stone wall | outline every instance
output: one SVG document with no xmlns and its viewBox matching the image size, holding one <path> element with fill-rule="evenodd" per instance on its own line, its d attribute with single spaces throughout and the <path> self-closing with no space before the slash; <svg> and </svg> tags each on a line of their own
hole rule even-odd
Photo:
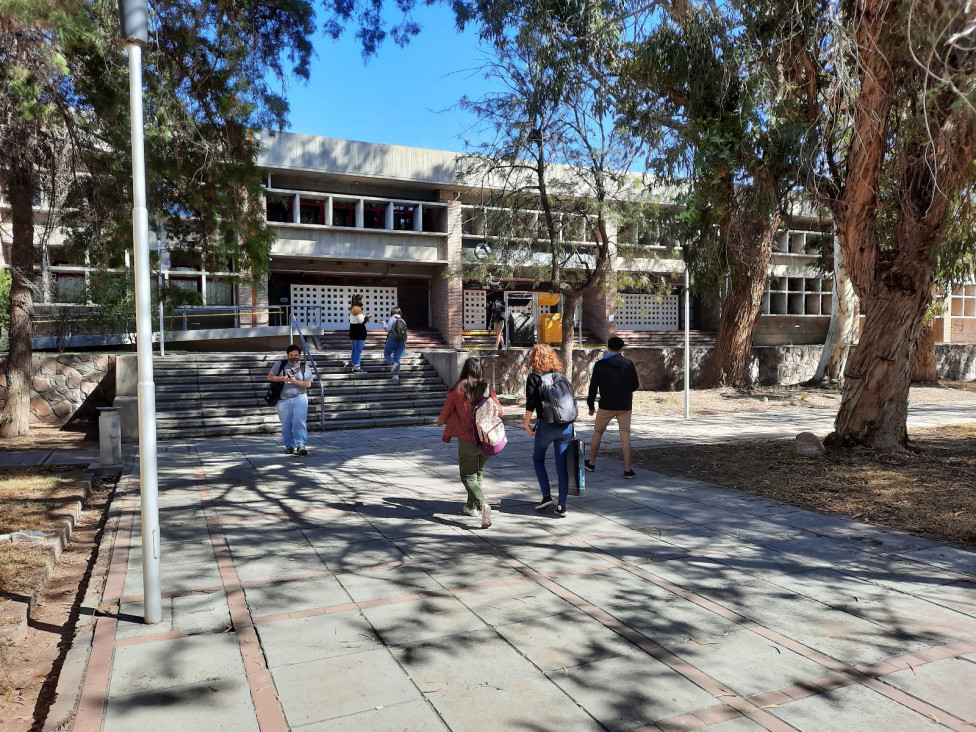
<svg viewBox="0 0 976 732">
<path fill-rule="evenodd" d="M 98 418 L 97 406 L 111 406 L 115 395 L 115 356 L 104 354 L 78 354 L 74 355 L 35 353 L 33 359 L 32 395 L 30 405 L 30 424 L 62 425 L 72 421 L 92 421 Z M 6 356 L 0 359 L 0 405 L 6 401 Z"/>
</svg>

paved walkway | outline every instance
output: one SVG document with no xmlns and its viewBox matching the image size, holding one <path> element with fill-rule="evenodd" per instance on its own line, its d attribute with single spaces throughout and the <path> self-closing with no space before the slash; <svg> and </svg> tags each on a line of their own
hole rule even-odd
<svg viewBox="0 0 976 732">
<path fill-rule="evenodd" d="M 842 518 L 830 517 L 730 490 L 638 470 L 638 479 L 624 482 L 620 465 L 602 456 L 582 498 L 571 499 L 566 519 L 532 510 L 538 495 L 527 436 L 511 428 L 509 448 L 489 463 L 486 484 L 495 512 L 491 529 L 462 514 L 454 446 L 444 445 L 436 427 L 312 434 L 308 458 L 285 456 L 272 436 L 161 443 L 159 456 L 164 622 L 143 625 L 137 475 L 122 482 L 78 633 L 65 665 L 48 729 L 64 721 L 78 697 L 75 731 L 193 730 L 698 730 L 976 730 L 976 553 Z M 643 422 L 635 427 L 637 445 L 828 431 L 832 412 L 798 411 Z M 972 405 L 913 408 L 912 424 L 973 420 Z M 604 446 L 620 445 L 612 431 Z"/>
</svg>

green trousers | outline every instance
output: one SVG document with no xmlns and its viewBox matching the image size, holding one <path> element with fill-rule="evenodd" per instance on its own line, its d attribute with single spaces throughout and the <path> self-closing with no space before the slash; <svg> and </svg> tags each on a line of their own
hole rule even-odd
<svg viewBox="0 0 976 732">
<path fill-rule="evenodd" d="M 488 459 L 476 444 L 458 438 L 457 445 L 460 477 L 467 493 L 466 507 L 470 508 L 479 509 L 485 501 L 483 490 L 483 484 L 484 466 Z"/>
</svg>

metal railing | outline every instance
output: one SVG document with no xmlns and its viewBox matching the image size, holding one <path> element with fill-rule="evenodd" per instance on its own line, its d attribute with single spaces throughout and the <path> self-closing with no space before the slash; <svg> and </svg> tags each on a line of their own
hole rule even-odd
<svg viewBox="0 0 976 732">
<path fill-rule="evenodd" d="M 317 367 L 308 347 L 300 325 L 292 319 L 290 326 L 296 330 L 301 344 L 308 361 L 310 362 L 315 373 L 317 381 L 319 385 L 320 397 L 320 431 L 324 431 L 324 385 Z"/>
</svg>

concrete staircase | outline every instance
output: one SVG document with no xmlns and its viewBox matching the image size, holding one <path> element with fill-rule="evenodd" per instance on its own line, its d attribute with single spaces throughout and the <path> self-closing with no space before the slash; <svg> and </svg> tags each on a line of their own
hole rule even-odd
<svg viewBox="0 0 976 732">
<path fill-rule="evenodd" d="M 266 374 L 282 356 L 250 353 L 197 353 L 154 358 L 154 379 L 156 387 L 157 435 L 162 439 L 280 432 L 280 426 L 275 409 L 266 405 L 263 398 L 268 385 Z M 363 373 L 354 375 L 345 371 L 349 351 L 312 353 L 324 387 L 325 399 L 324 422 L 326 430 L 426 424 L 434 423 L 445 400 L 446 386 L 434 370 L 419 353 L 406 352 L 402 364 L 399 384 L 390 382 L 390 373 L 380 350 L 367 348 L 362 358 Z M 318 383 L 314 381 L 309 393 L 309 430 L 319 430 L 320 398 Z"/>
</svg>

